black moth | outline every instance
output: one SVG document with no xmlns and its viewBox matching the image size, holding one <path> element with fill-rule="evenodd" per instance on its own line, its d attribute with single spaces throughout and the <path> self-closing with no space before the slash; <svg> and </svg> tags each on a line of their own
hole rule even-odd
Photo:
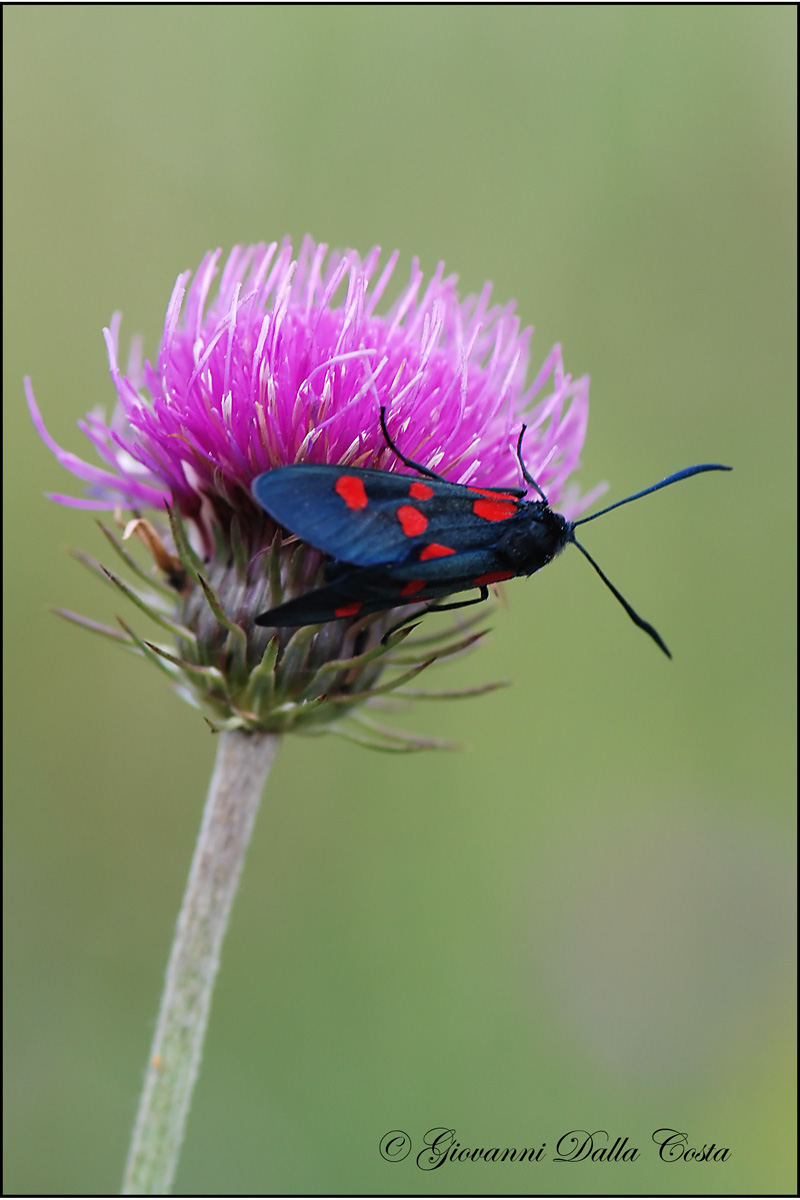
<svg viewBox="0 0 800 1200">
<path fill-rule="evenodd" d="M 460 592 L 479 589 L 477 598 L 429 605 L 427 611 L 443 611 L 486 601 L 490 584 L 518 576 L 532 576 L 571 543 L 580 550 L 635 623 L 649 635 L 669 658 L 671 654 L 657 631 L 632 608 L 577 539 L 574 530 L 612 510 L 679 481 L 707 471 L 732 469 L 718 464 L 694 465 L 574 523 L 554 511 L 522 460 L 523 424 L 516 449 L 523 477 L 541 499 L 525 500 L 526 489 L 477 487 L 453 483 L 404 455 L 391 439 L 382 407 L 379 417 L 385 441 L 401 462 L 418 473 L 417 477 L 380 470 L 316 464 L 299 464 L 277 468 L 258 476 L 251 485 L 254 498 L 279 525 L 328 556 L 325 566 L 326 584 L 272 608 L 255 619 L 262 626 L 303 626 L 382 611 L 419 602 L 436 601 Z"/>
</svg>

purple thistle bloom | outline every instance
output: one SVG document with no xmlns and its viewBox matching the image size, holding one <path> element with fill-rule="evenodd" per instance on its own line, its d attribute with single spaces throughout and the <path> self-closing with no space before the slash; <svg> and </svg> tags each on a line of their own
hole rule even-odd
<svg viewBox="0 0 800 1200">
<path fill-rule="evenodd" d="M 27 378 L 26 393 L 35 427 L 61 464 L 89 485 L 89 498 L 53 495 L 57 502 L 90 509 L 176 509 L 209 567 L 206 573 L 224 613 L 246 633 L 249 665 L 261 662 L 266 634 L 252 627 L 252 617 L 271 604 L 265 580 L 235 589 L 223 577 L 234 525 L 248 559 L 247 576 L 273 545 L 276 530 L 250 497 L 252 479 L 271 468 L 303 461 L 406 471 L 386 445 L 377 416 L 384 405 L 392 434 L 404 453 L 454 482 L 485 486 L 523 486 L 515 449 L 520 426 L 526 420 L 525 459 L 529 470 L 567 518 L 576 516 L 590 500 L 565 493 L 566 480 L 578 465 L 588 414 L 588 379 L 565 376 L 559 345 L 552 349 L 532 383 L 525 386 L 532 328 L 521 330 L 512 306 L 490 305 L 490 286 L 459 302 L 455 280 L 440 264 L 426 286 L 416 259 L 407 285 L 382 316 L 376 311 L 394 271 L 396 252 L 378 273 L 378 247 L 361 260 L 355 252 L 331 253 L 307 237 L 295 261 L 290 242 L 233 249 L 214 289 L 222 252 L 206 254 L 192 281 L 190 271 L 179 276 L 169 302 L 158 359 L 143 364 L 136 344 L 124 375 L 119 365 L 119 313 L 104 332 L 118 403 L 110 421 L 96 410 L 79 423 L 104 465 L 96 467 L 59 447 L 48 434 Z M 207 652 L 196 659 L 198 665 L 220 664 L 218 626 L 199 613 L 203 592 L 197 587 L 192 598 L 184 588 L 183 622 L 192 630 L 203 626 Z M 306 586 L 320 559 L 311 554 L 291 583 Z M 346 653 L 338 636 L 332 657 Z M 286 582 L 286 554 L 279 569 Z"/>
<path fill-rule="evenodd" d="M 130 361 L 126 375 L 119 369 L 119 313 L 104 332 L 118 405 L 110 423 L 95 410 L 80 425 L 107 467 L 94 467 L 57 446 L 46 430 L 27 379 L 26 391 L 35 426 L 64 467 L 91 485 L 92 499 L 52 496 L 61 503 L 96 509 L 176 504 L 185 516 L 196 517 L 205 499 L 221 499 L 236 509 L 250 505 L 250 483 L 255 476 L 275 466 L 303 461 L 398 468 L 379 431 L 378 409 L 385 404 L 403 452 L 456 482 L 498 486 L 522 484 L 514 448 L 523 414 L 527 414 L 526 462 L 553 504 L 563 495 L 565 481 L 577 466 L 588 416 L 588 377 L 575 381 L 564 375 L 560 347 L 555 345 L 532 384 L 525 386 L 532 328 L 521 331 L 512 306 L 489 306 L 491 286 L 459 303 L 455 276 L 446 276 L 441 263 L 426 288 L 416 259 L 407 286 L 384 316 L 375 313 L 396 264 L 396 252 L 373 283 L 380 252 L 375 247 L 363 262 L 355 252 L 332 254 L 306 237 L 296 261 L 290 243 L 235 248 L 225 264 L 216 294 L 210 295 L 222 252 L 207 254 L 191 282 L 189 271 L 179 276 L 169 304 L 157 363 Z M 551 393 L 530 409 L 549 382 Z"/>
</svg>

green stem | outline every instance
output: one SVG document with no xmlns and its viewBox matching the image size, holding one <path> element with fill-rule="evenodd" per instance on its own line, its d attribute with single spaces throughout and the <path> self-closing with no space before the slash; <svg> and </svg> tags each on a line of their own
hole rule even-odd
<svg viewBox="0 0 800 1200">
<path fill-rule="evenodd" d="M 217 758 L 170 957 L 159 1016 L 125 1173 L 123 1195 L 169 1195 L 177 1165 L 188 1111 L 202 1053 L 214 981 L 219 964 L 220 951 L 262 791 L 280 740 L 276 734 L 232 732 L 220 733 Z"/>
</svg>

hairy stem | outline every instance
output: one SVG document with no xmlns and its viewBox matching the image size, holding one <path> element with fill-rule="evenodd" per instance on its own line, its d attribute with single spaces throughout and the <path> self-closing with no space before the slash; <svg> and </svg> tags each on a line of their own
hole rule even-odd
<svg viewBox="0 0 800 1200">
<path fill-rule="evenodd" d="M 279 743 L 277 734 L 233 732 L 220 734 L 218 753 L 167 969 L 164 992 L 124 1178 L 123 1194 L 169 1195 L 175 1173 L 193 1089 L 199 1066 L 221 948 L 262 791 Z"/>
</svg>

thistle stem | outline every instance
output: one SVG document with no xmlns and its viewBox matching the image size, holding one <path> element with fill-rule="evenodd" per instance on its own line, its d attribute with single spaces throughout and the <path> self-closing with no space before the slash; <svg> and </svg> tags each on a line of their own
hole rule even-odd
<svg viewBox="0 0 800 1200">
<path fill-rule="evenodd" d="M 220 734 L 216 762 L 169 960 L 160 1011 L 125 1173 L 122 1194 L 169 1195 L 177 1165 L 194 1084 L 198 1072 L 221 948 L 260 798 L 280 740 L 276 734 L 233 731 Z"/>
</svg>

